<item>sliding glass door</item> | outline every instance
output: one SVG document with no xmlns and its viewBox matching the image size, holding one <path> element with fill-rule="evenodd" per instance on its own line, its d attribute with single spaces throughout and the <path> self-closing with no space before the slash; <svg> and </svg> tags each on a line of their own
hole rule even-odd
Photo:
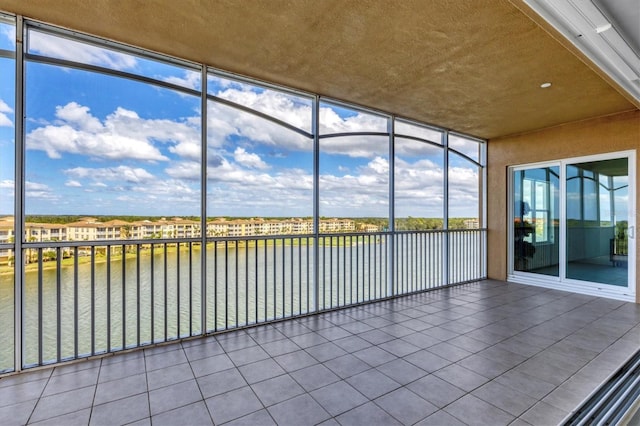
<svg viewBox="0 0 640 426">
<path fill-rule="evenodd" d="M 510 279 L 591 294 L 609 293 L 610 296 L 631 297 L 635 292 L 635 182 L 635 152 L 629 152 L 561 160 L 540 164 L 512 167 L 510 171 L 511 200 L 510 213 Z"/>
<path fill-rule="evenodd" d="M 629 170 L 627 157 L 600 161 L 566 164 L 566 224 L 567 228 L 566 251 L 566 278 L 627 287 L 629 266 Z"/>
</svg>

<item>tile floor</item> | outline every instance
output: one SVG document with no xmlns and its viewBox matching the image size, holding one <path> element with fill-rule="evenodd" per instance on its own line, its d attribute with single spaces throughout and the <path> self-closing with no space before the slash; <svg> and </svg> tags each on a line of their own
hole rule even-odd
<svg viewBox="0 0 640 426">
<path fill-rule="evenodd" d="M 4 377 L 0 379 L 0 424 L 105 425 L 127 424 L 152 425 L 338 425 L 547 425 L 559 423 L 640 347 L 640 305 L 540 288 L 489 280 L 262 326 Z"/>
</svg>

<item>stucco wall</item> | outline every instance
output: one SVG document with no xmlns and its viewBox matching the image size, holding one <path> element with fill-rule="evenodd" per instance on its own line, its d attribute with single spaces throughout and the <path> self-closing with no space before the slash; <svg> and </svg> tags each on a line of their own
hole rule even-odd
<svg viewBox="0 0 640 426">
<path fill-rule="evenodd" d="M 507 175 L 509 166 L 544 161 L 636 149 L 636 210 L 640 210 L 640 186 L 638 179 L 640 164 L 640 110 L 585 121 L 570 123 L 551 128 L 525 134 L 502 138 L 492 139 L 488 142 L 487 172 L 488 242 L 488 277 L 503 280 L 507 277 Z M 640 238 L 636 238 L 636 275 L 640 275 Z M 636 301 L 640 304 L 640 285 L 636 284 Z M 636 213 L 636 236 L 638 233 L 638 222 Z"/>
</svg>

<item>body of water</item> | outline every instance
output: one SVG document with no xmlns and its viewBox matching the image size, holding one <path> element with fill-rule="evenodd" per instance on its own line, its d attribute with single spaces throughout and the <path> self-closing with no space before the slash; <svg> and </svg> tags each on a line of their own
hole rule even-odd
<svg viewBox="0 0 640 426">
<path fill-rule="evenodd" d="M 388 235 L 344 236 L 321 239 L 318 248 L 313 246 L 314 239 L 305 237 L 279 238 L 256 242 L 221 242 L 207 246 L 204 289 L 201 245 L 182 242 L 179 246 L 163 244 L 126 246 L 131 250 L 124 259 L 119 251 L 108 258 L 105 246 L 96 246 L 93 258 L 89 249 L 75 262 L 66 258 L 62 267 L 56 268 L 55 261 L 45 262 L 42 270 L 28 268 L 24 280 L 23 340 L 23 364 L 27 366 L 86 356 L 201 334 L 203 321 L 207 332 L 222 330 L 390 296 L 443 286 L 443 233 L 398 234 L 392 246 Z M 449 271 L 450 283 L 482 278 L 484 257 L 481 249 L 484 233 L 463 233 L 449 241 Z M 14 292 L 12 274 L 0 275 L 0 370 L 12 370 L 14 349 Z M 206 306 L 206 320 L 202 321 L 202 302 Z M 123 246 L 112 246 L 112 250 L 120 250 Z"/>
<path fill-rule="evenodd" d="M 66 359 L 202 333 L 202 290 L 200 245 L 183 244 L 180 248 L 146 250 L 122 260 L 121 255 L 107 263 L 105 255 L 95 256 L 95 261 L 64 266 L 59 271 L 48 261 L 40 274 L 37 270 L 26 272 L 24 292 L 24 365 Z M 316 306 L 314 282 L 314 246 L 290 243 L 243 247 L 220 244 L 216 247 L 208 247 L 206 255 L 206 331 L 219 330 L 301 314 L 315 310 Z M 320 309 L 358 302 L 389 294 L 388 282 L 387 245 L 378 240 L 372 239 L 365 243 L 327 245 L 319 251 L 318 273 L 320 282 L 318 305 Z M 0 287 L 0 320 L 3 325 L 0 336 L 3 342 L 13 342 L 13 276 L 3 275 Z M 13 345 L 7 344 L 0 347 L 0 369 L 10 369 L 13 364 Z"/>
</svg>

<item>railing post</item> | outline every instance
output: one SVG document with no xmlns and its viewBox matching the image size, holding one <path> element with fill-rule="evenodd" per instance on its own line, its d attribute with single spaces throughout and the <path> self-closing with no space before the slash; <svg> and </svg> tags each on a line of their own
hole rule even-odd
<svg viewBox="0 0 640 426">
<path fill-rule="evenodd" d="M 24 236 L 24 199 L 25 195 L 24 180 L 24 69 L 23 55 L 24 49 L 23 43 L 24 25 L 22 16 L 16 16 L 16 25 L 15 77 L 16 81 L 15 100 L 15 174 L 14 183 L 15 187 L 14 206 L 14 350 L 14 368 L 16 372 L 22 370 L 23 352 L 23 312 L 24 302 L 23 298 L 24 276 L 24 261 L 22 244 Z"/>
</svg>

